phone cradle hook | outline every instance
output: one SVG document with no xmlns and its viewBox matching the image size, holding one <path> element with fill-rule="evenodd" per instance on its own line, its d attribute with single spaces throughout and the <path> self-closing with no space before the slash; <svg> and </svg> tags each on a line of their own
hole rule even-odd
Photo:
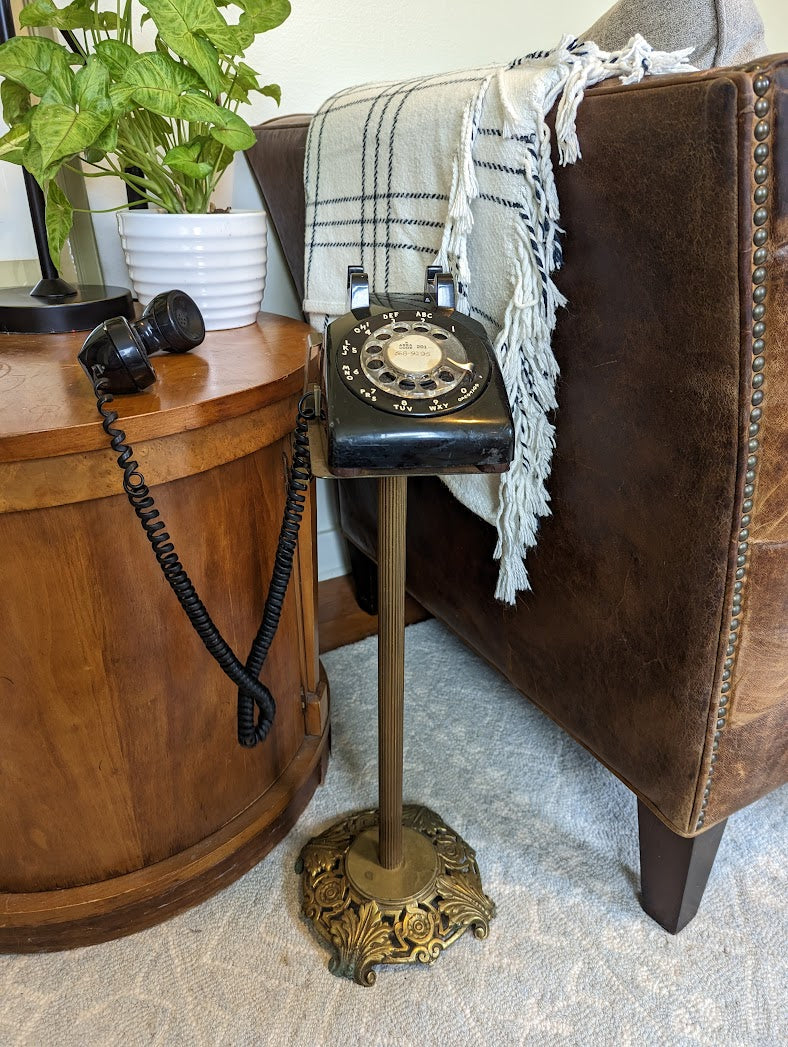
<svg viewBox="0 0 788 1047">
<path fill-rule="evenodd" d="M 347 282 L 347 311 L 356 313 L 365 310 L 369 310 L 370 302 L 369 279 L 361 266 L 349 266 Z"/>
</svg>

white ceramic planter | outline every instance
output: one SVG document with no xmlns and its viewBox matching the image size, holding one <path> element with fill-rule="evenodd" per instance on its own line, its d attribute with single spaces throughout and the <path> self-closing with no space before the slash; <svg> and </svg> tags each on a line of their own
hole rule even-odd
<svg viewBox="0 0 788 1047">
<path fill-rule="evenodd" d="M 226 214 L 165 214 L 147 210 L 130 210 L 118 212 L 118 225 L 127 266 L 136 296 L 144 307 L 158 292 L 178 287 L 193 298 L 201 310 L 207 331 L 240 327 L 253 323 L 259 311 L 265 285 L 267 258 L 267 228 L 265 212 L 239 211 Z"/>
</svg>

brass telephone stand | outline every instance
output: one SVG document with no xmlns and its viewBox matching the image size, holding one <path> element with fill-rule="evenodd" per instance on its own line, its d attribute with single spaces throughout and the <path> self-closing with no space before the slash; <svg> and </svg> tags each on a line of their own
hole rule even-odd
<svg viewBox="0 0 788 1047">
<path fill-rule="evenodd" d="M 407 477 L 394 475 L 378 478 L 379 540 L 379 653 L 378 658 L 379 810 L 363 810 L 331 827 L 304 846 L 295 870 L 302 875 L 304 914 L 336 952 L 328 964 L 331 972 L 367 986 L 376 983 L 375 964 L 431 963 L 470 927 L 477 938 L 485 938 L 496 907 L 484 893 L 473 849 L 427 807 L 402 803 L 403 757 L 405 551 Z M 312 426 L 313 448 L 320 442 L 319 426 Z"/>
</svg>

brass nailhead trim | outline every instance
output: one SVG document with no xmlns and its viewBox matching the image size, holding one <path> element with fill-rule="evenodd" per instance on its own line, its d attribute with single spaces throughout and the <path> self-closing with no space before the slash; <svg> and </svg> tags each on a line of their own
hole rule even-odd
<svg viewBox="0 0 788 1047">
<path fill-rule="evenodd" d="M 756 94 L 760 97 L 766 94 L 770 85 L 770 81 L 768 77 L 764 75 L 757 75 L 753 82 L 753 87 Z"/>
<path fill-rule="evenodd" d="M 772 82 L 756 65 L 750 69 L 754 72 L 753 89 L 757 97 L 754 108 L 758 120 L 753 130 L 754 139 L 753 154 L 753 179 L 756 184 L 753 194 L 753 242 L 752 299 L 753 335 L 752 386 L 746 479 L 739 533 L 733 598 L 726 656 L 720 689 L 709 770 L 696 827 L 697 831 L 703 827 L 714 780 L 714 773 L 721 736 L 726 726 L 733 671 L 742 610 L 742 594 L 747 574 L 750 529 L 759 445 L 758 436 L 762 414 L 766 362 L 766 300 L 768 296 L 768 231 L 765 227 L 770 217 L 766 205 L 769 195 L 768 184 L 770 169 L 767 163 L 770 153 L 768 139 L 771 133 L 770 122 L 764 118 L 770 111 L 770 100 L 766 97 Z"/>
</svg>

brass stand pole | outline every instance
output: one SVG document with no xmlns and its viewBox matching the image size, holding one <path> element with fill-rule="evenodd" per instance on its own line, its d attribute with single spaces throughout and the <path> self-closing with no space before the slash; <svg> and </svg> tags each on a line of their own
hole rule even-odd
<svg viewBox="0 0 788 1047">
<path fill-rule="evenodd" d="M 379 607 L 378 700 L 379 803 L 380 811 L 379 862 L 384 869 L 397 869 L 403 861 L 402 804 L 404 710 L 404 658 L 405 552 L 407 481 L 406 476 L 385 476 L 378 479 L 378 557 L 379 565 L 378 598 Z"/>
<path fill-rule="evenodd" d="M 359 811 L 322 832 L 304 847 L 295 870 L 302 876 L 304 914 L 333 950 L 329 970 L 364 985 L 373 985 L 376 964 L 431 963 L 469 928 L 477 938 L 485 938 L 496 907 L 483 891 L 474 850 L 430 808 L 402 802 L 404 710 L 404 638 L 405 560 L 407 477 L 393 475 L 378 477 L 378 554 L 379 568 L 378 697 L 379 809 Z"/>
</svg>

